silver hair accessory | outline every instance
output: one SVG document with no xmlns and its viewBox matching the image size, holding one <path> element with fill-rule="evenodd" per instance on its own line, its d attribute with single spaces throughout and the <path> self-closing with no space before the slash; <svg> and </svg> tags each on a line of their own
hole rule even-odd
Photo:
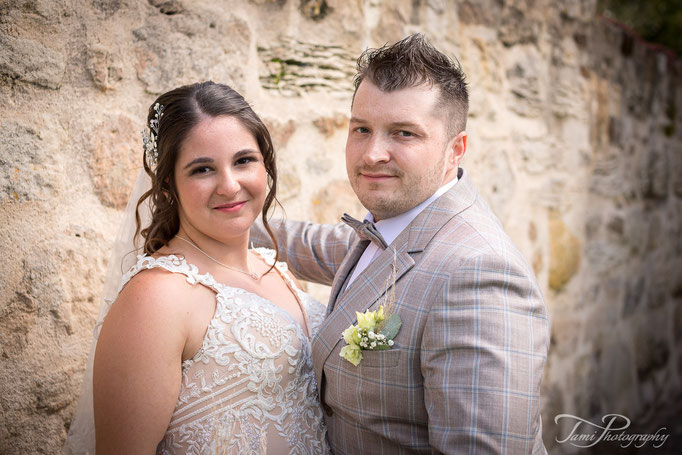
<svg viewBox="0 0 682 455">
<path fill-rule="evenodd" d="M 145 151 L 145 159 L 152 170 L 157 165 L 158 155 L 157 142 L 159 127 L 159 121 L 163 114 L 162 111 L 165 105 L 160 105 L 157 102 L 154 106 L 154 110 L 156 111 L 155 118 L 150 120 L 149 125 L 150 131 L 149 135 L 145 130 L 142 131 L 143 143 Z"/>
</svg>

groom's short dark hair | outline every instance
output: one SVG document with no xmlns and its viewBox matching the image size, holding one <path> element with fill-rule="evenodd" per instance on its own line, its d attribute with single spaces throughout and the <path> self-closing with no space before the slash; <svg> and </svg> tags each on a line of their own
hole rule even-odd
<svg viewBox="0 0 682 455">
<path fill-rule="evenodd" d="M 432 46 L 422 34 L 413 34 L 391 45 L 386 45 L 377 49 L 366 49 L 357 60 L 357 73 L 354 79 L 355 94 L 362 81 L 368 79 L 381 90 L 387 92 L 427 84 L 431 84 L 440 88 L 440 100 L 437 107 L 444 110 L 448 117 L 448 131 L 450 138 L 465 130 L 468 110 L 468 92 L 464 74 L 458 61 L 450 58 Z"/>
</svg>

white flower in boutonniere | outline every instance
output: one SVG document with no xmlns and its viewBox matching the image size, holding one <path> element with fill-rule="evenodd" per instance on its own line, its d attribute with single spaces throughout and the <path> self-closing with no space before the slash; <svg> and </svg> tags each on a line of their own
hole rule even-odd
<svg viewBox="0 0 682 455">
<path fill-rule="evenodd" d="M 391 312 L 395 301 L 395 283 L 397 274 L 396 263 L 396 253 L 394 249 L 394 260 L 392 266 L 392 272 L 388 282 L 390 290 L 384 298 L 385 304 L 380 305 L 378 310 L 374 311 L 367 310 L 363 313 L 356 312 L 358 325 L 352 325 L 342 332 L 342 336 L 347 344 L 340 350 L 340 355 L 356 367 L 362 359 L 362 350 L 389 350 L 394 344 L 393 340 L 401 327 L 402 322 L 399 316 Z"/>
<path fill-rule="evenodd" d="M 357 367 L 362 359 L 362 350 L 390 350 L 394 343 L 393 339 L 397 334 L 402 324 L 402 322 L 397 314 L 386 314 L 382 304 L 377 311 L 367 311 L 363 313 L 356 312 L 359 324 L 351 326 L 345 330 L 342 335 L 347 344 L 341 350 L 340 355 Z"/>
</svg>

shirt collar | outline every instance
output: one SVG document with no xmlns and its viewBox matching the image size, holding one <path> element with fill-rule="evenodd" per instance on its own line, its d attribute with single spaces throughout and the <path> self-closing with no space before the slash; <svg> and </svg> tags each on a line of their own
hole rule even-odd
<svg viewBox="0 0 682 455">
<path fill-rule="evenodd" d="M 442 186 L 431 196 L 420 204 L 405 212 L 394 217 L 375 222 L 375 226 L 384 239 L 389 246 L 397 237 L 416 217 L 420 212 L 454 186 L 458 180 L 456 176 L 452 181 Z M 372 214 L 368 212 L 364 220 L 374 221 Z"/>
</svg>

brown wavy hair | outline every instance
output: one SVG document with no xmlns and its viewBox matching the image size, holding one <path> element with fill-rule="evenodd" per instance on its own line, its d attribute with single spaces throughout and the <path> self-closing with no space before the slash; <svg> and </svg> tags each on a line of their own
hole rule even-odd
<svg viewBox="0 0 682 455">
<path fill-rule="evenodd" d="M 239 93 L 227 85 L 207 81 L 177 88 L 159 96 L 150 106 L 147 120 L 147 124 L 155 118 L 156 111 L 154 107 L 157 103 L 163 107 L 162 114 L 158 124 L 157 146 L 158 154 L 156 168 L 152 169 L 143 154 L 144 169 L 151 179 L 151 189 L 144 193 L 137 203 L 136 218 L 136 236 L 140 233 L 144 240 L 143 250 L 146 254 L 151 255 L 167 244 L 179 231 L 178 196 L 175 183 L 174 168 L 184 141 L 192 129 L 204 119 L 208 117 L 229 116 L 238 120 L 256 139 L 263 158 L 268 178 L 268 190 L 262 210 L 262 220 L 277 253 L 277 241 L 267 221 L 267 215 L 273 203 L 277 203 L 276 197 L 277 177 L 276 163 L 274 149 L 268 129 L 251 107 Z M 148 197 L 152 217 L 150 225 L 142 230 L 139 212 L 140 206 Z"/>
</svg>

